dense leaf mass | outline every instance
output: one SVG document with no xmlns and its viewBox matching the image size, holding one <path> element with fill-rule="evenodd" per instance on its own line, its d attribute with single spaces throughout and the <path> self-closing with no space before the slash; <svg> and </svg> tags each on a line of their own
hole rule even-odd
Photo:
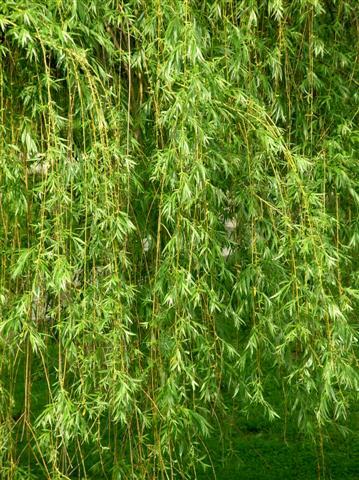
<svg viewBox="0 0 359 480">
<path fill-rule="evenodd" d="M 359 209 L 358 124 L 359 103 L 358 58 L 359 5 L 357 0 L 6 0 L 0 3 L 0 239 L 1 261 L 0 284 L 0 478 L 41 478 L 192 479 L 208 461 L 204 438 L 220 428 L 232 407 L 248 412 L 259 405 L 271 419 L 284 415 L 267 395 L 274 384 L 284 394 L 285 414 L 295 418 L 299 428 L 320 444 L 328 426 L 343 422 L 358 396 L 357 343 Z"/>
</svg>

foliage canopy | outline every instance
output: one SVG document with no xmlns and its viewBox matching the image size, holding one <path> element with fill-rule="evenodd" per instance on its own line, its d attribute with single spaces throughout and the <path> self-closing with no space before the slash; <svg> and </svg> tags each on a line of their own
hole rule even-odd
<svg viewBox="0 0 359 480">
<path fill-rule="evenodd" d="M 23 478 L 33 472 L 35 478 L 113 478 L 158 479 L 195 478 L 199 465 L 207 462 L 204 439 L 219 425 L 234 402 L 249 413 L 252 406 L 260 404 L 270 419 L 282 414 L 266 395 L 273 384 L 283 391 L 287 415 L 294 415 L 301 430 L 320 439 L 328 425 L 342 422 L 359 392 L 356 350 L 359 288 L 358 167 L 358 44 L 359 12 L 357 0 L 208 0 L 200 2 L 188 0 L 7 0 L 0 4 L 0 238 L 1 260 L 0 287 L 0 469 L 5 478 Z M 39 394 L 35 387 L 40 377 L 47 390 Z M 38 477 L 31 468 L 35 463 L 40 472 Z"/>
</svg>

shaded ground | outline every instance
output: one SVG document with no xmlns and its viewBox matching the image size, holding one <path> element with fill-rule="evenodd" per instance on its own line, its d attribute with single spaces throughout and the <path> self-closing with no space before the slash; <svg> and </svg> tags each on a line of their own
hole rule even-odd
<svg viewBox="0 0 359 480">
<path fill-rule="evenodd" d="M 345 438 L 335 431 L 324 443 L 324 471 L 320 459 L 320 454 L 313 443 L 298 433 L 295 422 L 289 418 L 284 436 L 284 422 L 280 419 L 271 423 L 265 420 L 260 411 L 252 413 L 249 418 L 234 412 L 228 421 L 221 425 L 223 435 L 219 434 L 215 423 L 213 436 L 206 441 L 205 447 L 210 454 L 211 460 L 215 475 L 210 467 L 204 472 L 198 472 L 198 480 L 319 480 L 359 480 L 359 410 L 353 412 L 347 423 L 351 431 Z M 48 400 L 47 395 L 47 385 L 35 367 L 33 374 L 32 407 L 34 417 L 40 412 Z M 15 389 L 15 415 L 20 416 L 22 412 L 24 391 L 23 369 L 20 367 Z M 21 439 L 21 429 L 19 425 L 17 448 L 25 466 L 27 458 L 25 444 Z M 270 392 L 273 402 L 280 406 L 279 395 L 275 388 Z M 42 477 L 37 465 L 33 464 L 30 469 L 36 479 Z M 97 474 L 93 478 L 103 478 Z M 318 457 L 320 470 L 318 471 Z"/>
<path fill-rule="evenodd" d="M 210 440 L 208 445 L 216 473 L 216 477 L 208 471 L 199 475 L 200 479 L 216 478 L 220 480 L 309 480 L 359 480 L 359 455 L 358 412 L 351 417 L 350 426 L 353 431 L 346 438 L 335 432 L 331 439 L 327 439 L 324 443 L 324 471 L 320 459 L 320 455 L 314 444 L 292 430 L 286 437 L 278 430 L 282 427 L 282 423 L 264 425 L 260 420 L 247 422 L 239 417 L 230 430 L 227 440 L 221 442 L 219 438 Z"/>
</svg>

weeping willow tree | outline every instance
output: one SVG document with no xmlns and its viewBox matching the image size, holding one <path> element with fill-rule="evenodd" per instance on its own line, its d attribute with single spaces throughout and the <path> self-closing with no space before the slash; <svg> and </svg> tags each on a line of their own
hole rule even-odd
<svg viewBox="0 0 359 480">
<path fill-rule="evenodd" d="M 0 4 L 0 238 L 1 260 L 0 287 L 0 468 L 2 478 L 194 479 L 201 464 L 208 464 L 206 438 L 219 428 L 233 404 L 246 411 L 256 404 L 271 420 L 282 415 L 266 394 L 273 383 L 282 391 L 287 414 L 296 420 L 299 429 L 320 443 L 329 425 L 342 425 L 358 395 L 356 334 L 359 287 L 358 49 L 359 11 L 357 0 L 211 0 L 200 2 L 189 0 L 8 0 Z"/>
</svg>

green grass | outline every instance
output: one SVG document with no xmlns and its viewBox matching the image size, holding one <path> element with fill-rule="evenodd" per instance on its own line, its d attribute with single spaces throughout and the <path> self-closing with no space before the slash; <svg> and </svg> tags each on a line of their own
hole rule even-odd
<svg viewBox="0 0 359 480">
<path fill-rule="evenodd" d="M 198 480 L 203 480 L 211 478 L 221 480 L 319 480 L 354 480 L 358 479 L 359 436 L 357 431 L 359 412 L 354 412 L 347 421 L 348 433 L 345 437 L 332 429 L 324 444 L 324 472 L 320 454 L 313 442 L 298 432 L 295 420 L 289 416 L 285 423 L 283 417 L 271 422 L 265 419 L 261 410 L 252 409 L 249 415 L 241 414 L 232 402 L 233 411 L 221 425 L 221 434 L 217 420 L 213 422 L 212 435 L 206 439 L 204 450 L 209 454 L 205 461 L 210 467 L 204 471 L 198 471 Z M 38 416 L 48 401 L 47 385 L 40 371 L 35 365 L 33 373 L 32 394 L 32 421 Z M 15 384 L 15 393 L 14 418 L 19 419 L 22 414 L 24 398 L 24 384 L 23 365 L 20 364 Z M 26 440 L 22 435 L 22 424 L 19 420 L 17 427 L 17 455 L 25 473 L 28 460 L 28 451 L 26 447 Z M 89 452 L 86 461 L 89 478 L 105 478 L 98 464 L 99 458 Z M 272 384 L 268 394 L 271 401 L 276 405 L 279 412 L 283 411 L 279 389 Z M 44 475 L 32 456 L 30 463 L 30 471 L 34 478 L 40 479 Z M 55 362 L 57 351 L 53 348 L 50 364 Z M 56 370 L 49 371 L 51 381 L 55 380 Z M 113 452 L 108 452 L 109 462 Z M 81 478 L 74 474 L 71 478 Z M 230 405 L 231 401 L 227 399 L 226 403 Z"/>
<path fill-rule="evenodd" d="M 215 476 L 206 472 L 199 475 L 199 479 L 214 478 L 221 480 L 316 480 L 320 479 L 333 480 L 356 480 L 358 476 L 359 442 L 358 426 L 359 422 L 359 412 L 354 412 L 347 421 L 348 433 L 344 436 L 339 432 L 332 429 L 323 444 L 324 460 L 314 442 L 299 433 L 293 418 L 288 417 L 286 428 L 282 417 L 272 422 L 265 421 L 259 411 L 248 418 L 240 414 L 232 415 L 228 423 L 223 426 L 223 435 L 215 435 L 207 441 L 207 445 L 215 471 Z M 278 391 L 273 390 L 272 395 L 278 397 Z"/>
</svg>

